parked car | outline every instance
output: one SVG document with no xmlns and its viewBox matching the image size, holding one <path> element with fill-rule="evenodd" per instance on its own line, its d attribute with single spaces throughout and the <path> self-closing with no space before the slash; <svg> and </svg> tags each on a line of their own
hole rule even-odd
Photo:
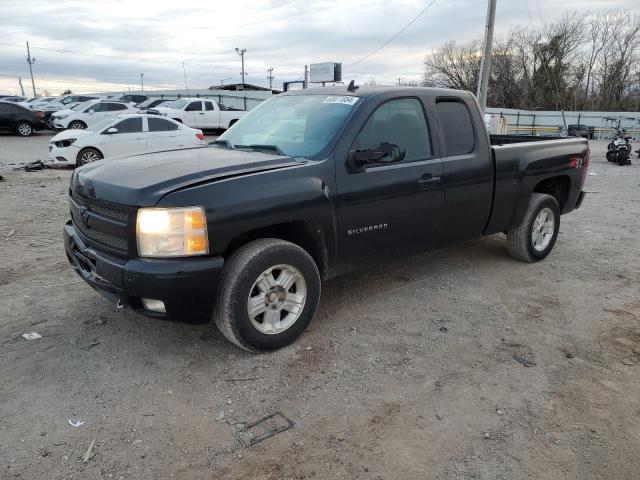
<svg viewBox="0 0 640 480">
<path fill-rule="evenodd" d="M 102 97 L 95 95 L 66 95 L 57 97 L 52 100 L 36 104 L 38 109 L 42 110 L 45 115 L 45 119 L 48 128 L 54 130 L 52 115 L 56 112 L 65 109 L 69 109 L 78 104 L 93 100 L 98 100 Z"/>
<path fill-rule="evenodd" d="M 68 166 L 73 165 L 80 166 L 94 161 L 157 151 L 205 146 L 204 136 L 201 130 L 197 130 L 169 119 L 141 114 L 126 114 L 103 120 L 84 130 L 72 129 L 66 130 L 54 136 L 49 143 L 49 163 L 55 166 Z"/>
<path fill-rule="evenodd" d="M 542 260 L 552 251 L 558 235 L 561 215 L 580 207 L 590 154 L 586 139 L 560 138 L 521 141 L 517 136 L 488 136 L 476 97 L 465 91 L 425 88 L 350 88 L 322 88 L 288 92 L 265 101 L 217 140 L 211 148 L 165 152 L 84 167 L 75 171 L 70 180 L 69 199 L 72 220 L 64 227 L 64 243 L 70 264 L 87 283 L 115 303 L 154 317 L 214 321 L 222 333 L 237 346 L 254 351 L 274 350 L 292 342 L 307 329 L 320 300 L 320 281 L 364 265 L 369 265 L 482 236 L 506 232 L 506 245 L 512 256 L 527 263 Z"/>
<path fill-rule="evenodd" d="M 138 109 L 142 110 L 142 111 L 155 108 L 162 104 L 175 101 L 175 98 L 164 98 L 152 97 L 138 104 L 137 105 Z"/>
<path fill-rule="evenodd" d="M 222 110 L 216 101 L 210 99 L 192 98 L 182 98 L 172 102 L 163 104 L 155 109 L 161 114 L 195 128 L 214 129 L 228 129 L 242 117 L 247 112 L 235 110 Z"/>
<path fill-rule="evenodd" d="M 130 103 L 137 104 L 144 102 L 150 98 L 148 95 L 142 94 L 121 93 L 117 94 L 108 95 L 108 99 L 113 100 L 117 100 Z"/>
<path fill-rule="evenodd" d="M 31 136 L 34 131 L 45 129 L 44 116 L 43 112 L 30 109 L 14 102 L 4 101 L 0 100 L 0 131 L 7 131 L 14 132 L 23 137 Z"/>
<path fill-rule="evenodd" d="M 567 132 L 568 136 L 580 137 L 588 139 L 593 139 L 594 137 L 595 127 L 585 125 L 581 124 L 574 124 L 572 125 L 568 125 Z"/>
<path fill-rule="evenodd" d="M 26 97 L 22 96 L 18 96 L 12 95 L 13 96 L 9 96 L 1 97 L 0 100 L 10 102 L 18 103 L 22 102 L 26 102 L 28 100 Z"/>
<path fill-rule="evenodd" d="M 58 130 L 71 129 L 83 129 L 106 118 L 108 118 L 125 113 L 137 113 L 137 109 L 132 105 L 134 104 L 118 101 L 99 100 L 81 103 L 70 109 L 67 109 L 56 112 L 52 115 L 54 129 Z"/>
</svg>

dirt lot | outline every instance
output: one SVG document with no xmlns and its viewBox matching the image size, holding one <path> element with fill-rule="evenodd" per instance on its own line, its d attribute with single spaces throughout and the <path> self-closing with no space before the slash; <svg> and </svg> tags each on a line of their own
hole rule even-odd
<svg viewBox="0 0 640 480">
<path fill-rule="evenodd" d="M 587 197 L 581 210 L 564 217 L 556 249 L 546 261 L 531 266 L 510 259 L 501 236 L 493 236 L 325 282 L 320 308 L 308 332 L 295 345 L 272 354 L 252 355 L 229 345 L 211 325 L 194 326 L 152 320 L 117 310 L 72 274 L 63 252 L 61 229 L 68 216 L 65 194 L 70 171 L 13 172 L 7 164 L 0 171 L 5 178 L 0 191 L 0 478 L 45 479 L 248 479 L 635 479 L 640 478 L 640 161 L 622 168 L 603 161 L 604 144 L 594 142 Z M 250 422 L 279 411 L 294 422 L 294 427 L 247 448 L 240 442 L 239 423 Z M 9 153 L 25 151 L 25 139 L 0 136 L 0 163 L 16 161 Z M 513 357 L 522 355 L 536 363 L 527 368 Z M 20 335 L 37 331 L 43 338 L 27 341 Z M 82 460 L 94 438 L 95 443 L 86 463 Z M 46 136 L 26 140 L 47 144 Z M 85 423 L 74 428 L 68 421 Z"/>
</svg>

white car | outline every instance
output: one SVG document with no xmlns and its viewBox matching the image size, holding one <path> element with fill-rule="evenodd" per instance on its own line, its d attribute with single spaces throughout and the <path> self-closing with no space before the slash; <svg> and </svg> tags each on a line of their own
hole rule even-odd
<svg viewBox="0 0 640 480">
<path fill-rule="evenodd" d="M 109 159 L 157 151 L 206 146 L 202 131 L 194 129 L 175 121 L 155 115 L 137 114 L 127 114 L 104 120 L 84 130 L 76 129 L 69 129 L 57 134 L 50 140 L 48 163 L 52 166 L 82 165 L 105 158 Z"/>
<path fill-rule="evenodd" d="M 247 113 L 244 111 L 219 105 L 216 101 L 210 99 L 196 98 L 182 98 L 169 103 L 163 104 L 155 109 L 163 115 L 195 128 L 208 129 L 227 129 Z"/>
<path fill-rule="evenodd" d="M 138 113 L 133 104 L 118 101 L 98 100 L 94 100 L 79 104 L 69 109 L 61 110 L 52 114 L 52 122 L 54 129 L 58 130 L 71 129 L 85 129 L 107 118 L 111 118 L 120 114 L 133 113 Z"/>
</svg>

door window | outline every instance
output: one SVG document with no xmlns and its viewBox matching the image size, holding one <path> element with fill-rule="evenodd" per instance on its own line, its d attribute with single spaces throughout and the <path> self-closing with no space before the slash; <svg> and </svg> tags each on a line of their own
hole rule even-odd
<svg viewBox="0 0 640 480">
<path fill-rule="evenodd" d="M 369 149 L 379 149 L 380 145 L 386 143 L 398 145 L 405 153 L 404 162 L 411 162 L 424 160 L 432 156 L 428 128 L 421 102 L 414 98 L 406 98 L 387 102 L 380 106 L 369 118 L 353 144 L 352 149 L 364 150 Z"/>
<path fill-rule="evenodd" d="M 463 102 L 455 100 L 437 100 L 436 107 L 444 138 L 445 153 L 447 156 L 464 155 L 472 152 L 475 145 L 475 134 L 471 116 L 467 107 Z"/>
<path fill-rule="evenodd" d="M 108 111 L 108 104 L 102 103 L 96 103 L 87 109 L 86 112 L 88 112 L 92 111 L 97 113 L 100 112 L 104 112 Z"/>
<path fill-rule="evenodd" d="M 187 106 L 185 110 L 188 111 L 202 111 L 202 102 L 198 101 L 193 101 L 195 102 L 192 102 Z"/>
<path fill-rule="evenodd" d="M 118 134 L 127 133 L 138 133 L 142 132 L 143 127 L 142 126 L 142 120 L 141 116 L 136 118 L 128 118 L 113 126 L 118 129 Z"/>
<path fill-rule="evenodd" d="M 159 118 L 148 117 L 148 126 L 149 132 L 162 132 L 178 130 L 179 126 L 172 122 Z"/>
<path fill-rule="evenodd" d="M 213 106 L 212 102 L 209 101 L 205 101 L 205 107 L 207 111 L 212 111 L 214 110 L 214 106 Z"/>
<path fill-rule="evenodd" d="M 108 106 L 109 106 L 108 109 L 110 111 L 120 111 L 127 110 L 127 106 L 125 104 L 119 103 L 109 103 Z"/>
</svg>

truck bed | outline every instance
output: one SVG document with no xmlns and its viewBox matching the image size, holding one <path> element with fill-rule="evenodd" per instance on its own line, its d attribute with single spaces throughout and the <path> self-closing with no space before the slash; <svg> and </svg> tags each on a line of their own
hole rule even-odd
<svg viewBox="0 0 640 480">
<path fill-rule="evenodd" d="M 495 169 L 494 199 L 491 217 L 485 232 L 489 234 L 504 231 L 511 225 L 518 224 L 527 207 L 530 192 L 536 191 L 536 186 L 546 178 L 561 176 L 566 177 L 566 194 L 571 196 L 561 208 L 563 214 L 573 209 L 581 188 L 571 188 L 582 185 L 582 169 L 570 168 L 571 157 L 584 158 L 588 151 L 588 141 L 582 138 L 503 136 L 491 136 L 491 148 Z"/>
</svg>

